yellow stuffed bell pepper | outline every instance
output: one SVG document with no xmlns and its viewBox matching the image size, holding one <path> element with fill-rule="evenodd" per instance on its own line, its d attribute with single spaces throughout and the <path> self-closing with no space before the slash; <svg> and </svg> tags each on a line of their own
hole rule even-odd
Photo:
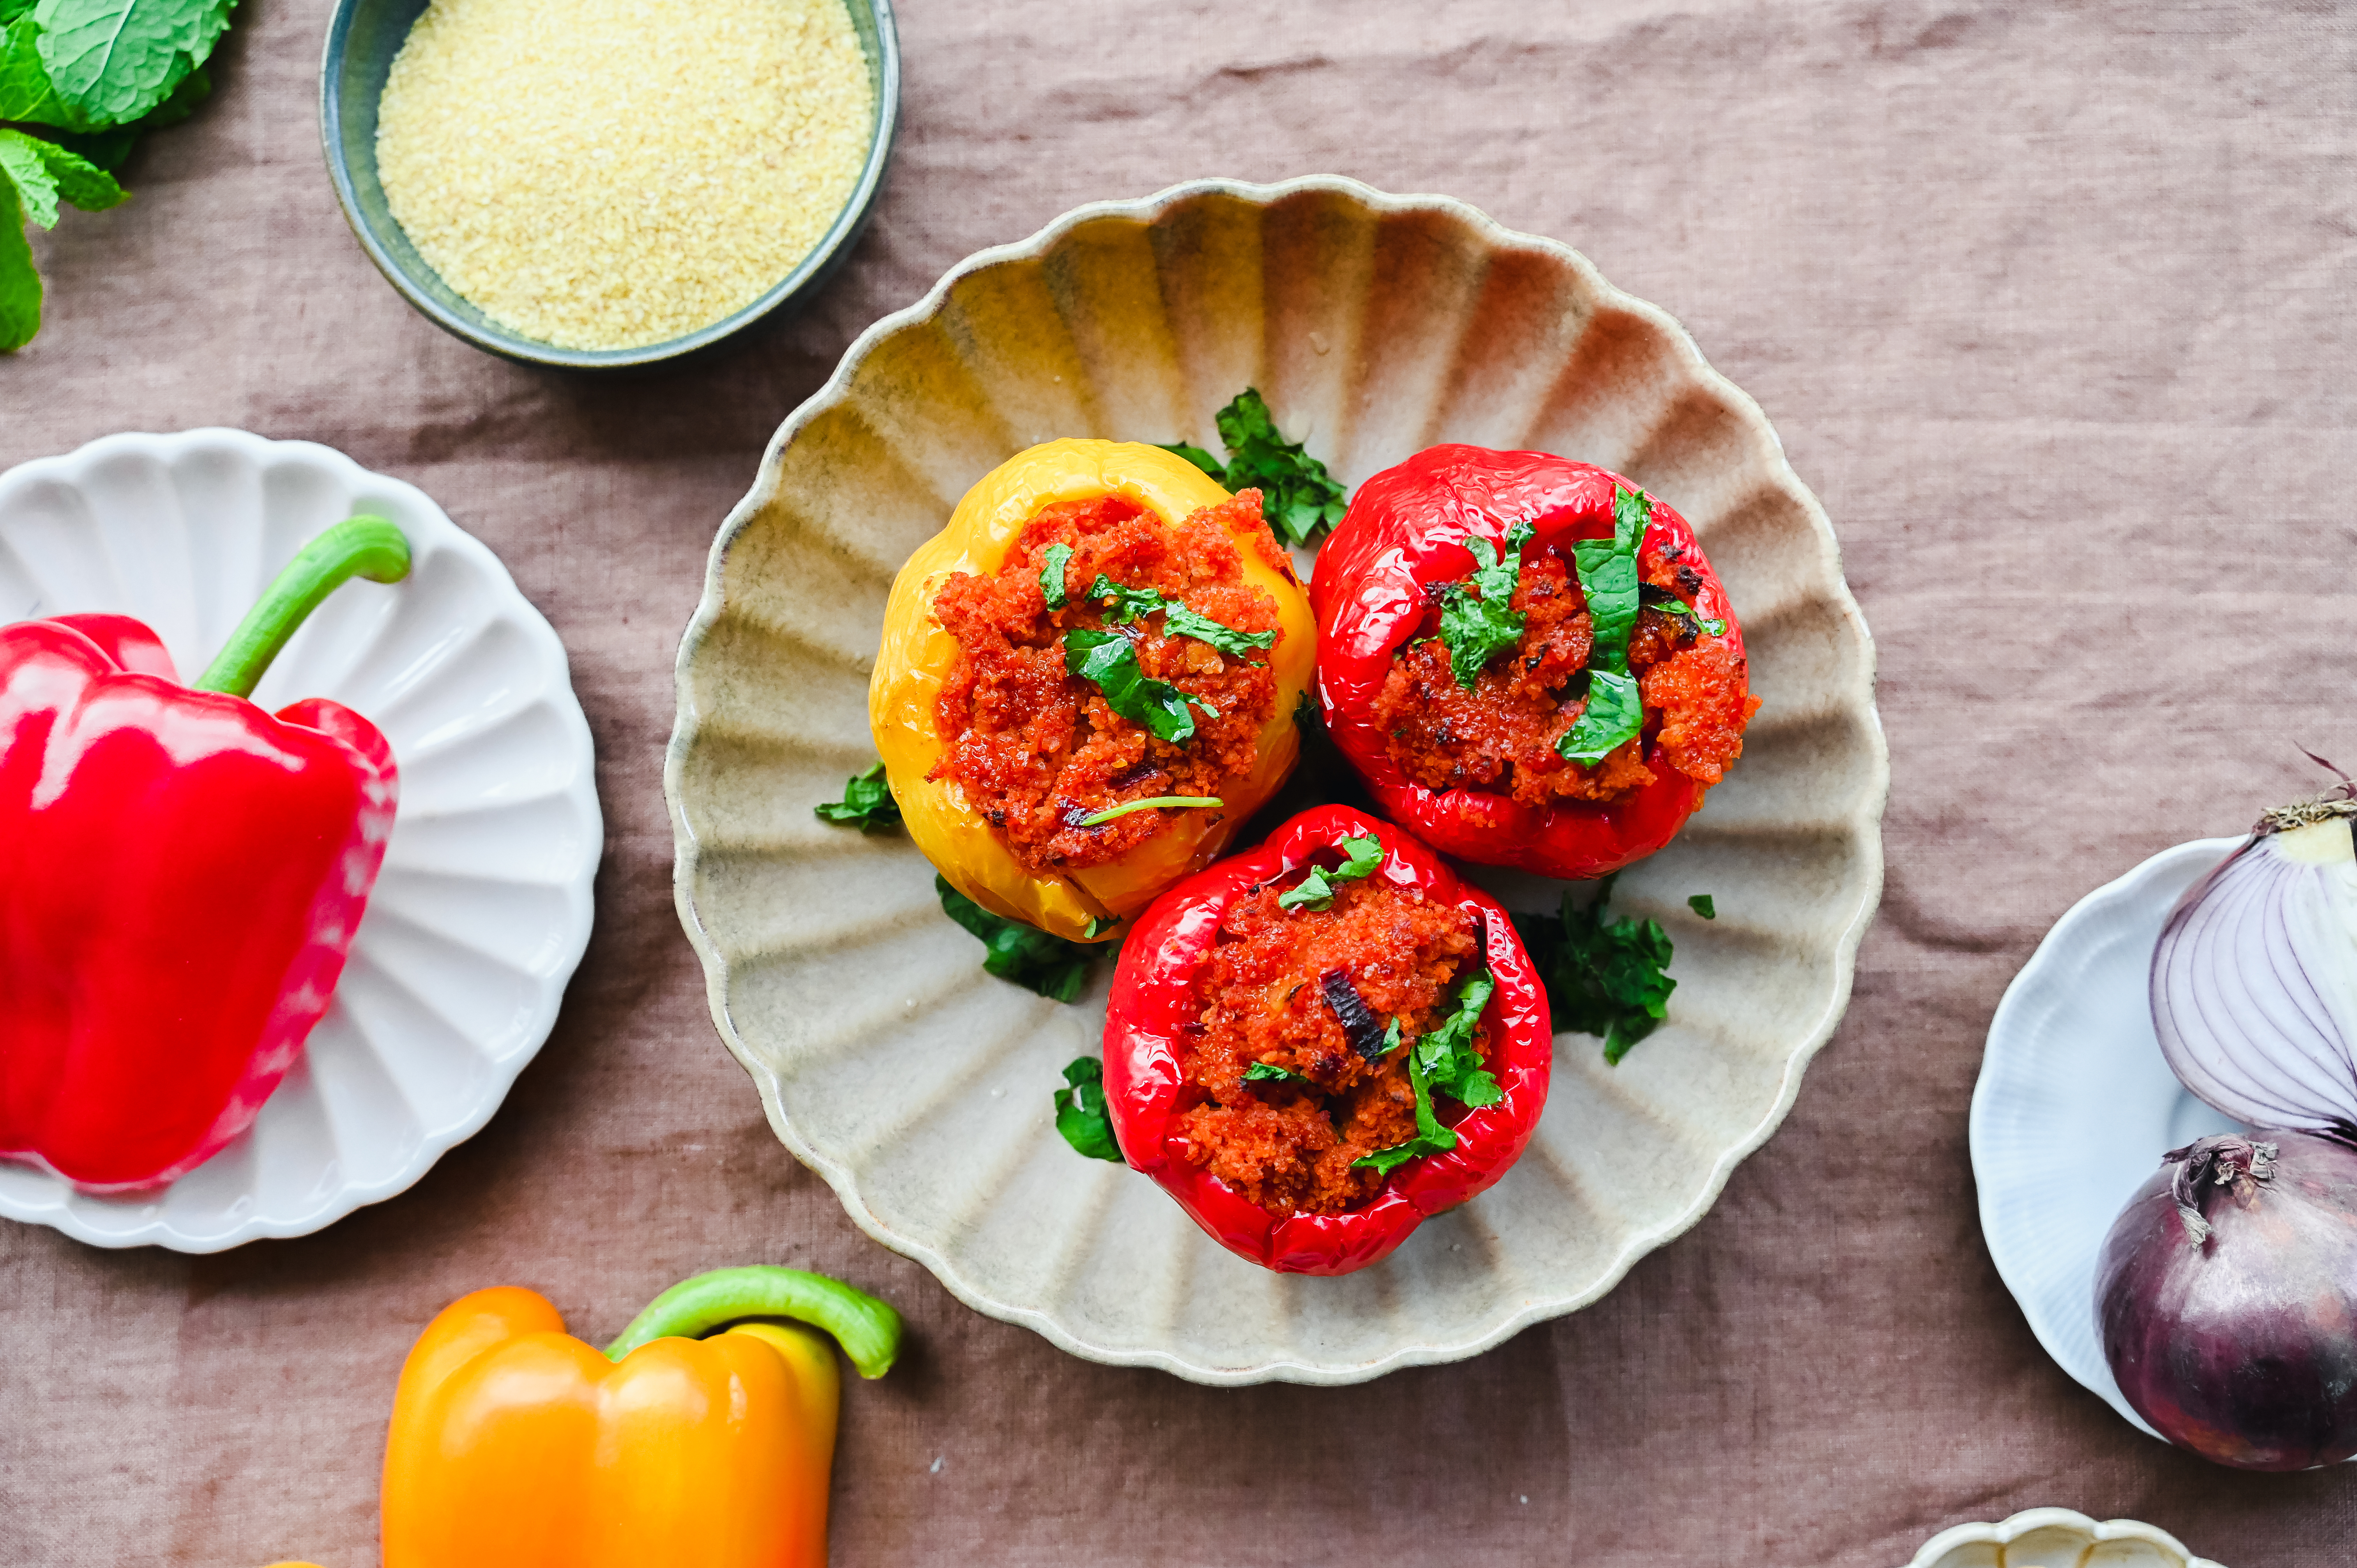
<svg viewBox="0 0 2357 1568">
<path fill-rule="evenodd" d="M 1171 884 L 1214 860 L 1243 822 L 1281 786 L 1299 756 L 1296 710 L 1315 665 L 1315 629 L 1304 588 L 1250 501 L 1238 502 L 1193 464 L 1152 446 L 1065 438 L 1029 448 L 992 471 L 964 495 L 945 529 L 909 557 L 894 584 L 870 693 L 871 727 L 909 836 L 952 886 L 986 908 L 1073 940 L 1103 940 Z M 995 581 L 1020 550 L 1021 579 L 1052 593 L 1064 568 L 1038 572 L 1039 532 L 1032 527 L 1045 510 L 1113 499 L 1173 530 L 1208 509 L 1234 553 L 1233 589 L 1261 590 L 1275 604 L 1265 660 L 1275 700 L 1253 734 L 1248 764 L 1224 775 L 1211 809 L 1162 808 L 1149 836 L 1101 863 L 1084 864 L 1034 853 L 1028 866 L 990 817 L 994 805 L 942 767 L 952 743 L 941 733 L 940 702 L 965 651 L 937 609 L 944 588 L 961 575 Z M 1090 575 L 1075 565 L 1069 587 L 1074 604 L 1109 630 L 1118 617 L 1141 656 L 1165 660 L 1184 637 L 1165 605 L 1125 611 L 1119 599 L 1089 601 Z M 1047 651 L 1071 665 L 1072 692 L 1087 696 L 1069 629 Z M 1158 737 L 1153 753 L 1167 764 L 1179 744 Z M 1066 607 L 1034 596 L 1028 603 L 1043 616 Z M 1163 684 L 1165 698 L 1192 698 L 1196 693 Z M 1220 717 L 1214 707 L 1197 702 L 1205 725 Z M 1090 560 L 1091 539 L 1080 538 L 1081 560 Z M 1200 649 L 1182 648 L 1189 660 L 1211 659 Z"/>
<path fill-rule="evenodd" d="M 537 1293 L 506 1286 L 476 1292 L 449 1305 L 425 1329 L 404 1365 L 390 1427 L 381 1508 L 383 1568 L 641 1568 L 653 1563 L 700 1568 L 823 1568 L 826 1506 L 840 1390 L 833 1342 L 799 1326 L 741 1319 L 786 1317 L 816 1324 L 832 1333 L 864 1377 L 880 1377 L 897 1354 L 901 1320 L 888 1305 L 823 1276 L 764 1266 L 720 1271 L 690 1280 L 660 1296 L 604 1354 L 565 1334 L 560 1315 Z M 694 1337 L 735 1323 L 709 1340 Z"/>
</svg>

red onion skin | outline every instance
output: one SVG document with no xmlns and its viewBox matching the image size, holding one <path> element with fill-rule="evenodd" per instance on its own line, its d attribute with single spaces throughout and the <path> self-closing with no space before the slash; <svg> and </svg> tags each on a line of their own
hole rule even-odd
<svg viewBox="0 0 2357 1568">
<path fill-rule="evenodd" d="M 2224 1466 L 2284 1472 L 2339 1462 L 2357 1453 L 2357 1146 L 2336 1135 L 2271 1130 L 2239 1138 L 2204 1139 L 2178 1155 L 2220 1150 L 2248 1161 L 2251 1144 L 2276 1144 L 2276 1154 L 2267 1180 L 2244 1176 L 2223 1187 L 2204 1176 L 2190 1192 L 2212 1232 L 2199 1245 L 2191 1241 L 2173 1187 L 2180 1166 L 2166 1165 L 2139 1187 L 2109 1233 L 2099 1259 L 2096 1293 L 2100 1331 L 2107 1360 L 2129 1404 L 2169 1441 Z"/>
</svg>

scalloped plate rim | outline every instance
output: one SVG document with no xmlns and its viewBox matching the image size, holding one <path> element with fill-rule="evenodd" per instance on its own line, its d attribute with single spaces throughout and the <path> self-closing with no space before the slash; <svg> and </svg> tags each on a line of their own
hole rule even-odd
<svg viewBox="0 0 2357 1568">
<path fill-rule="evenodd" d="M 1444 195 L 1391 195 L 1344 176 L 1311 175 L 1265 184 L 1214 177 L 1178 182 L 1143 199 L 1087 203 L 1066 211 L 1024 240 L 975 252 L 949 269 L 919 301 L 877 320 L 854 339 L 825 384 L 786 417 L 764 451 L 754 484 L 726 517 L 708 554 L 703 596 L 683 636 L 676 660 L 677 717 L 664 760 L 663 785 L 675 838 L 674 899 L 683 928 L 705 969 L 709 1006 L 725 1046 L 753 1079 L 774 1133 L 795 1157 L 827 1181 L 857 1227 L 888 1249 L 924 1264 L 958 1300 L 991 1317 L 1029 1327 L 1068 1353 L 1106 1365 L 1156 1368 L 1204 1385 L 1243 1386 L 1274 1380 L 1320 1385 L 1355 1384 L 1406 1367 L 1446 1363 L 1482 1353 L 1533 1325 L 1578 1310 L 1614 1289 L 1638 1260 L 1695 1226 L 1715 1204 L 1737 1166 L 1772 1135 L 1796 1101 L 1802 1078 L 1845 1014 L 1854 985 L 1857 950 L 1878 905 L 1885 875 L 1880 827 L 1889 785 L 1889 751 L 1872 694 L 1877 660 L 1871 633 L 1840 569 L 1838 542 L 1817 499 L 1791 468 L 1780 437 L 1754 401 L 1708 364 L 1688 333 L 1665 310 L 1611 286 L 1582 253 L 1559 242 L 1506 228 L 1476 208 Z M 690 732 L 701 723 L 691 687 L 694 660 L 723 610 L 723 572 L 730 544 L 777 492 L 785 446 L 813 420 L 841 401 L 856 371 L 882 339 L 936 315 L 957 282 L 995 264 L 1039 258 L 1074 228 L 1106 217 L 1150 222 L 1172 206 L 1206 195 L 1228 196 L 1263 206 L 1308 191 L 1341 195 L 1383 213 L 1439 209 L 1493 241 L 1539 250 L 1563 262 L 1595 288 L 1599 304 L 1627 310 L 1662 330 L 1684 369 L 1771 445 L 1770 482 L 1801 501 L 1818 543 L 1833 555 L 1834 601 L 1859 639 L 1872 782 L 1867 799 L 1848 822 L 1861 851 L 1864 889 L 1834 945 L 1834 995 L 1787 1060 L 1773 1106 L 1714 1165 L 1693 1204 L 1672 1220 L 1630 1240 L 1589 1290 L 1527 1304 L 1463 1341 L 1403 1344 L 1383 1357 L 1347 1365 L 1317 1364 L 1282 1356 L 1243 1368 L 1214 1366 L 1158 1348 L 1118 1348 L 1092 1343 L 1042 1309 L 1002 1301 L 973 1284 L 938 1250 L 891 1230 L 868 1209 L 853 1172 L 808 1145 L 783 1113 L 779 1080 L 738 1035 L 727 1008 L 728 963 L 702 925 L 692 890 L 700 848 L 683 805 L 683 777 Z"/>
<path fill-rule="evenodd" d="M 221 1234 L 193 1237 L 179 1232 L 160 1215 L 128 1231 L 94 1230 L 70 1206 L 70 1194 L 51 1208 L 33 1208 L 0 1192 L 0 1219 L 48 1226 L 86 1244 L 113 1250 L 151 1245 L 190 1255 L 210 1255 L 257 1240 L 286 1240 L 312 1234 L 366 1207 L 393 1198 L 417 1183 L 447 1152 L 480 1132 L 502 1105 L 515 1080 L 552 1036 L 566 989 L 587 949 L 595 917 L 594 878 L 603 855 L 604 815 L 596 789 L 594 740 L 572 683 L 569 653 L 548 620 L 522 591 L 497 553 L 457 522 L 422 488 L 364 467 L 347 454 L 317 442 L 275 439 L 230 426 L 201 426 L 173 433 L 121 432 L 97 437 L 67 453 L 33 458 L 0 472 L 0 501 L 13 486 L 127 454 L 152 456 L 167 465 L 194 452 L 228 447 L 263 467 L 274 459 L 292 458 L 332 471 L 339 478 L 397 491 L 449 532 L 450 543 L 485 567 L 495 597 L 510 601 L 527 634 L 555 656 L 554 671 L 563 677 L 563 699 L 556 706 L 574 744 L 572 783 L 561 795 L 585 814 L 588 842 L 599 847 L 572 876 L 554 885 L 565 894 L 568 919 L 561 954 L 519 1046 L 500 1058 L 488 1058 L 484 1087 L 466 1115 L 440 1128 L 425 1129 L 410 1162 L 395 1176 L 365 1184 L 348 1179 L 300 1218 L 277 1221 L 252 1216 Z"/>
<path fill-rule="evenodd" d="M 2177 1552 L 2182 1568 L 2223 1568 L 2221 1564 L 2197 1555 L 2169 1532 L 2138 1520 L 2115 1519 L 2099 1521 L 2078 1510 L 2050 1506 L 2020 1510 L 1998 1523 L 1970 1522 L 1950 1527 L 1925 1542 L 1908 1568 L 1933 1568 L 1943 1557 L 1962 1547 L 1975 1544 L 2010 1545 L 2037 1529 L 2062 1529 L 2086 1536 L 2087 1550 L 2107 1541 L 2133 1541 Z"/>
</svg>

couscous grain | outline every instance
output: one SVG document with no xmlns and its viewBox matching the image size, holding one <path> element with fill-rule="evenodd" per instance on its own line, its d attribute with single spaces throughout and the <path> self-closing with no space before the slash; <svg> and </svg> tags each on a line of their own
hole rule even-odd
<svg viewBox="0 0 2357 1568">
<path fill-rule="evenodd" d="M 380 105 L 378 169 L 392 211 L 421 254 L 452 288 L 512 331 L 576 350 L 630 349 L 677 338 L 727 317 L 780 282 L 823 238 L 858 179 L 871 145 L 874 98 L 864 54 L 842 0 L 431 0 L 393 64 Z"/>
</svg>

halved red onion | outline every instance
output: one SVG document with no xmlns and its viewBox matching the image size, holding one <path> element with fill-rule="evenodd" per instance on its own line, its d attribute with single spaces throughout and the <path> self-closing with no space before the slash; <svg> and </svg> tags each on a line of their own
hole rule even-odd
<svg viewBox="0 0 2357 1568">
<path fill-rule="evenodd" d="M 2324 797 L 2268 813 L 2249 839 L 2186 894 L 2169 917 L 2155 950 L 2150 978 L 2151 1006 L 2159 1043 L 2171 1069 L 2190 1090 L 2212 1107 L 2248 1124 L 2309 1129 L 2357 1128 L 2357 788 L 2346 785 Z"/>
</svg>

